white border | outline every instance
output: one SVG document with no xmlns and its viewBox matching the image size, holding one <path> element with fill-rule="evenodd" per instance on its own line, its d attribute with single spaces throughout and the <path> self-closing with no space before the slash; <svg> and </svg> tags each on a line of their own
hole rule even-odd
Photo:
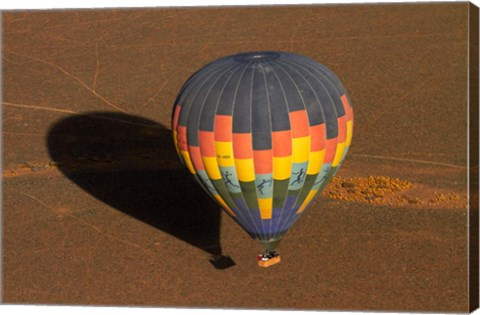
<svg viewBox="0 0 480 315">
<path fill-rule="evenodd" d="M 200 0 L 196 1 L 186 0 L 115 0 L 75 0 L 63 1 L 45 0 L 41 1 L 23 0 L 8 0 L 0 2 L 0 10 L 19 10 L 68 9 L 109 8 L 167 7 L 218 6 L 270 5 L 313 4 L 342 4 L 385 3 L 440 2 L 451 2 L 453 1 L 405 0 L 395 0 L 391 1 L 373 0 L 304 0 L 261 0 L 257 1 L 241 0 L 230 1 L 214 0 Z M 316 311 L 281 311 L 259 310 L 240 310 L 206 309 L 161 308 L 131 307 L 103 307 L 69 306 L 5 305 L 0 305 L 1 314 L 30 314 L 67 315 L 86 314 L 92 315 L 99 314 L 132 315 L 157 314 L 181 314 L 218 315 L 226 313 L 232 315 L 267 315 L 306 314 L 310 313 L 321 314 L 373 314 L 377 315 L 386 314 L 407 314 L 409 313 L 376 312 L 348 312 Z M 480 0 L 472 0 L 473 5 L 480 6 Z M 463 1 L 454 0 L 456 2 L 467 2 Z"/>
<path fill-rule="evenodd" d="M 383 0 L 260 0 L 256 1 L 248 0 L 235 0 L 231 1 L 221 0 L 200 0 L 196 1 L 188 0 L 99 0 L 69 0 L 68 2 L 63 0 L 45 0 L 41 1 L 23 0 L 9 0 L 0 2 L 0 9 L 9 10 L 40 9 L 63 9 L 86 8 L 126 8 L 149 7 L 175 7 L 208 6 L 233 6 L 256 5 L 282 5 L 305 4 L 351 4 L 374 3 L 390 3 L 435 2 L 467 2 L 464 0 L 438 0 L 434 1 L 424 0 L 393 0 L 387 1 Z M 472 0 L 471 2 L 479 6 L 480 0 Z"/>
</svg>

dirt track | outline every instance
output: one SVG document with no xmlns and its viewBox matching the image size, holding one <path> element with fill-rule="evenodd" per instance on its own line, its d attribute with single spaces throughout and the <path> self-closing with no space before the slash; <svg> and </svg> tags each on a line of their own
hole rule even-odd
<svg viewBox="0 0 480 315">
<path fill-rule="evenodd" d="M 211 9 L 105 10 L 5 13 L 3 39 L 3 191 L 3 299 L 4 303 L 138 305 L 198 307 L 358 310 L 444 311 L 467 312 L 467 108 L 467 3 L 454 4 L 317 6 Z M 454 205 L 413 203 L 394 205 L 345 201 L 322 195 L 280 244 L 282 263 L 266 270 L 256 266 L 256 256 L 262 249 L 225 215 L 221 215 L 179 163 L 172 146 L 169 125 L 172 103 L 182 84 L 193 71 L 212 59 L 240 51 L 264 49 L 294 51 L 314 58 L 335 71 L 350 93 L 355 113 L 355 129 L 351 148 L 339 175 L 344 179 L 386 176 L 410 182 L 418 189 L 409 192 L 416 198 L 430 200 L 435 192 L 460 196 Z M 220 252 L 231 257 L 237 265 L 226 269 L 216 269 L 208 260 Z"/>
</svg>

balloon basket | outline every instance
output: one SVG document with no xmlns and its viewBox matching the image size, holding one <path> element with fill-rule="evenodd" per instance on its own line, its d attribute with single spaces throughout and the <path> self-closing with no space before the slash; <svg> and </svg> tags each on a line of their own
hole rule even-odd
<svg viewBox="0 0 480 315">
<path fill-rule="evenodd" d="M 281 262 L 281 258 L 279 254 L 275 251 L 267 251 L 262 254 L 257 256 L 258 264 L 258 266 L 263 267 L 269 267 L 273 265 Z"/>
</svg>

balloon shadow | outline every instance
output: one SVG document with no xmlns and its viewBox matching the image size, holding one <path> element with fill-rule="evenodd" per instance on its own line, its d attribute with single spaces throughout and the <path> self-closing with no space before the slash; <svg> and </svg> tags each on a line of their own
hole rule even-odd
<svg viewBox="0 0 480 315">
<path fill-rule="evenodd" d="M 193 179 L 190 174 L 180 162 L 173 144 L 171 131 L 163 126 L 145 118 L 125 114 L 109 112 L 93 112 L 84 114 L 71 116 L 61 120 L 51 127 L 48 134 L 47 143 L 50 156 L 59 169 L 71 180 L 98 199 L 125 213 L 205 251 L 211 255 L 210 261 L 216 269 L 225 269 L 236 264 L 229 256 L 223 256 L 220 241 L 221 212 L 216 205 Z"/>
</svg>

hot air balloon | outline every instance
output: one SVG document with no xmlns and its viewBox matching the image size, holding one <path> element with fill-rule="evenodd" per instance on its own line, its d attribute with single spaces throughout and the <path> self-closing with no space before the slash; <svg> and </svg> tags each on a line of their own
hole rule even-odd
<svg viewBox="0 0 480 315">
<path fill-rule="evenodd" d="M 202 187 L 251 237 L 265 245 L 264 253 L 258 256 L 258 265 L 266 267 L 281 261 L 276 249 L 282 238 L 339 169 L 351 143 L 353 127 L 353 112 L 347 92 L 333 72 L 323 65 L 305 56 L 285 52 L 259 51 L 242 53 L 221 58 L 206 65 L 193 74 L 184 84 L 175 102 L 172 115 L 172 127 L 174 142 L 181 160 Z"/>
</svg>

